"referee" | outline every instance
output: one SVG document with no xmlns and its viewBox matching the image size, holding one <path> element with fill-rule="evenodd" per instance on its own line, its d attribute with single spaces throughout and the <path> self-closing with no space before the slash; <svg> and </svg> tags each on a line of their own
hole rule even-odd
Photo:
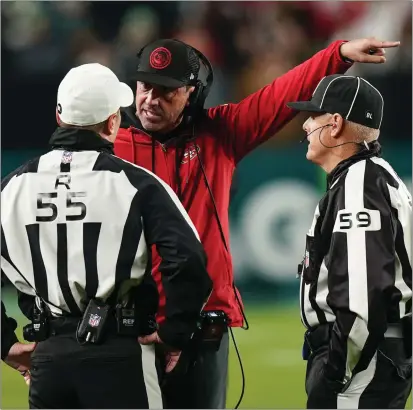
<svg viewBox="0 0 413 410">
<path fill-rule="evenodd" d="M 136 338 L 149 336 L 165 350 L 169 358 L 166 372 L 172 371 L 177 362 L 181 351 L 189 342 L 196 327 L 199 314 L 211 291 L 211 281 L 206 270 L 206 258 L 197 233 L 188 216 L 172 190 L 156 176 L 142 168 L 113 156 L 113 143 L 120 124 L 120 109 L 133 103 L 133 91 L 118 79 L 111 70 L 98 64 L 87 64 L 70 70 L 59 86 L 57 101 L 57 117 L 59 126 L 51 138 L 52 151 L 26 163 L 2 181 L 1 244 L 2 270 L 19 291 L 19 306 L 32 323 L 23 330 L 26 340 L 38 342 L 32 355 L 29 403 L 32 408 L 163 408 L 155 361 L 154 344 L 140 345 Z M 162 258 L 161 270 L 166 293 L 167 319 L 158 329 L 152 319 L 158 304 L 156 289 L 147 278 L 151 278 L 151 248 L 156 248 Z"/>
<path fill-rule="evenodd" d="M 309 143 L 307 159 L 319 165 L 327 174 L 327 191 L 317 206 L 312 224 L 307 234 L 305 257 L 299 268 L 301 279 L 301 317 L 306 329 L 303 357 L 308 360 L 306 378 L 307 408 L 404 408 L 412 386 L 412 270 L 411 263 L 412 217 L 412 198 L 406 187 L 389 163 L 380 157 L 381 148 L 377 140 L 383 115 L 383 99 L 379 91 L 363 78 L 344 75 L 332 75 L 321 80 L 310 101 L 288 103 L 289 108 L 307 112 L 309 116 L 303 126 Z"/>
</svg>

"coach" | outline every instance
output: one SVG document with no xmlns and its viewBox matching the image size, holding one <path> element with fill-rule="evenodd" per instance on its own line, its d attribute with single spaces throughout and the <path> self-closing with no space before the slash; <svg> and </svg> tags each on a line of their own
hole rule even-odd
<svg viewBox="0 0 413 410">
<path fill-rule="evenodd" d="M 378 139 L 383 116 L 383 97 L 377 89 L 363 78 L 343 75 L 331 75 L 321 80 L 311 100 L 289 103 L 288 107 L 310 113 L 303 127 L 309 143 L 307 159 L 319 165 L 327 174 L 327 192 L 317 206 L 312 224 L 307 235 L 305 258 L 299 269 L 301 277 L 301 308 L 302 320 L 307 329 L 305 334 L 304 355 L 308 360 L 306 380 L 307 408 L 404 408 L 412 386 L 412 338 L 412 276 L 411 255 L 412 233 L 412 198 L 406 187 L 389 163 L 380 156 L 381 149 Z"/>
<path fill-rule="evenodd" d="M 214 347 L 208 347 L 209 343 L 198 343 L 190 353 L 194 364 L 185 375 L 172 375 L 163 383 L 166 406 L 172 408 L 225 408 L 228 364 L 228 333 L 225 326 L 241 327 L 245 318 L 240 296 L 234 285 L 233 270 L 229 242 L 229 223 L 228 210 L 232 177 L 238 163 L 250 152 L 275 134 L 294 117 L 295 113 L 285 105 L 287 101 L 309 98 L 322 77 L 336 73 L 343 73 L 351 66 L 351 62 L 384 63 L 383 48 L 397 46 L 398 42 L 384 42 L 372 39 L 361 39 L 348 42 L 337 41 L 308 60 L 237 104 L 226 104 L 205 110 L 204 103 L 213 82 L 213 71 L 208 59 L 191 46 L 176 40 L 167 39 L 153 42 L 138 52 L 138 63 L 135 104 L 126 109 L 115 145 L 115 153 L 120 157 L 150 170 L 171 186 L 180 199 L 199 233 L 208 258 L 208 269 L 214 284 L 212 294 L 205 308 L 206 314 L 212 315 L 203 320 L 203 329 L 196 341 L 211 333 L 210 324 L 220 330 Z M 165 294 L 159 271 L 160 257 L 154 252 L 153 274 L 160 296 L 158 323 L 165 321 Z M 207 74 L 205 81 L 199 76 L 201 64 L 205 66 Z"/>
<path fill-rule="evenodd" d="M 50 139 L 53 150 L 19 167 L 2 181 L 1 244 L 2 270 L 20 292 L 19 305 L 32 323 L 25 327 L 25 340 L 38 342 L 32 356 L 29 402 L 31 408 L 159 408 L 163 406 L 155 360 L 155 347 L 138 344 L 138 336 L 150 336 L 160 344 L 168 356 L 166 372 L 171 372 L 178 362 L 181 350 L 189 343 L 196 328 L 200 313 L 211 291 L 211 281 L 206 270 L 205 254 L 196 230 L 178 199 L 169 186 L 147 170 L 113 156 L 113 143 L 120 125 L 120 110 L 133 102 L 133 91 L 109 69 L 99 64 L 86 64 L 70 70 L 59 86 L 57 98 L 57 117 L 59 126 Z M 158 303 L 158 293 L 149 294 L 146 287 L 146 277 L 151 275 L 151 248 L 156 248 L 162 260 L 160 268 L 166 292 L 166 319 L 158 328 L 149 320 L 154 316 Z M 8 322 L 9 344 L 14 343 L 12 323 Z"/>
</svg>

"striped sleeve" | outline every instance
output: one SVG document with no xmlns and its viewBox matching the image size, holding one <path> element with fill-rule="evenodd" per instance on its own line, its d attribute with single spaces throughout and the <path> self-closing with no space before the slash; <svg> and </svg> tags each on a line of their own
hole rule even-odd
<svg viewBox="0 0 413 410">
<path fill-rule="evenodd" d="M 336 317 L 332 332 L 328 359 L 325 370 L 328 377 L 344 383 L 357 373 L 367 368 L 385 332 L 387 325 L 386 307 L 388 303 L 386 296 L 395 282 L 395 269 L 394 220 L 388 200 L 388 192 L 385 182 L 377 176 L 377 171 L 371 162 L 360 161 L 349 168 L 343 184 L 337 194 L 333 230 L 327 264 L 330 274 L 328 280 L 329 294 L 328 301 Z"/>
<path fill-rule="evenodd" d="M 212 282 L 206 269 L 206 255 L 195 227 L 178 198 L 171 188 L 160 179 L 150 172 L 140 167 L 133 166 L 124 168 L 131 183 L 138 189 L 140 211 L 142 215 L 145 238 L 149 246 L 155 245 L 162 260 L 159 269 L 162 275 L 162 282 L 166 298 L 166 320 L 160 325 L 158 333 L 160 337 L 165 343 L 178 348 L 183 348 L 189 341 L 196 327 L 200 312 L 207 301 L 212 289 Z"/>
<path fill-rule="evenodd" d="M 16 320 L 8 316 L 6 310 L 4 303 L 1 300 L 1 359 L 4 360 L 7 356 L 10 349 L 14 343 L 18 342 L 18 339 L 15 333 L 17 326 Z M 23 165 L 2 179 L 1 184 L 1 192 L 8 185 L 11 180 L 23 170 L 30 165 L 30 163 L 37 160 L 37 158 L 28 163 Z M 4 258 L 4 254 L 6 247 L 6 243 L 3 234 L 3 229 L 1 229 L 2 238 L 1 243 L 1 262 L 2 266 L 1 279 L 1 288 L 4 284 L 3 279 L 3 275 L 6 276 L 3 270 L 5 264 L 11 267 L 11 265 L 8 260 Z"/>
<path fill-rule="evenodd" d="M 1 300 L 1 325 L 2 323 L 1 332 L 1 359 L 4 360 L 8 354 L 10 349 L 14 343 L 18 342 L 18 339 L 15 333 L 15 329 L 17 328 L 17 322 L 12 318 L 7 315 L 5 306 Z M 1 192 L 6 187 L 13 177 L 19 173 L 23 169 L 25 165 L 24 165 L 19 168 L 2 179 L 1 184 Z M 3 251 L 5 244 L 5 242 L 2 237 L 1 246 L 2 259 L 1 288 L 4 285 L 3 280 L 3 265 L 5 261 L 3 259 Z M 2 236 L 3 238 L 3 229 L 1 229 Z"/>
</svg>

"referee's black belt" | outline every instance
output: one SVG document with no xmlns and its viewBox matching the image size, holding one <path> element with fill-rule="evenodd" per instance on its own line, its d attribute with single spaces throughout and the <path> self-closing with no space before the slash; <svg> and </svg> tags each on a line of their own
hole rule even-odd
<svg viewBox="0 0 413 410">
<path fill-rule="evenodd" d="M 308 345 L 311 351 L 314 352 L 323 347 L 329 344 L 331 338 L 331 334 L 333 326 L 333 323 L 319 325 L 312 329 L 305 332 L 305 341 Z M 404 337 L 403 328 L 401 323 L 396 323 L 392 324 L 389 324 L 383 338 L 400 338 L 400 339 Z"/>
<path fill-rule="evenodd" d="M 80 321 L 82 317 L 66 316 L 60 317 L 53 317 L 49 318 L 48 325 L 49 323 L 50 336 L 65 335 L 75 335 Z M 110 334 L 117 334 L 117 324 L 115 316 L 110 315 L 107 320 L 107 322 L 105 325 L 105 333 Z"/>
</svg>

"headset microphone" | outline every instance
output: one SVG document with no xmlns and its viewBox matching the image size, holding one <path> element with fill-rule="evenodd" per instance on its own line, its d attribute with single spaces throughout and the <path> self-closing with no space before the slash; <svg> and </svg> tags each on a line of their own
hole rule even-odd
<svg viewBox="0 0 413 410">
<path fill-rule="evenodd" d="M 332 146 L 328 146 L 324 144 L 321 140 L 321 136 L 322 130 L 324 127 L 333 126 L 333 124 L 327 124 L 322 126 L 318 127 L 306 135 L 300 142 L 301 143 L 305 141 L 308 137 L 310 135 L 314 132 L 320 129 L 321 129 L 320 133 L 319 134 L 319 140 L 321 144 L 322 145 L 326 148 L 334 148 L 349 144 L 354 144 L 358 145 L 362 144 L 360 142 L 352 141 L 343 142 L 343 143 Z M 367 141 L 364 140 L 363 142 L 366 149 L 370 151 L 370 148 L 367 142 Z"/>
<path fill-rule="evenodd" d="M 312 134 L 314 132 L 320 129 L 320 128 L 329 127 L 327 126 L 331 126 L 334 124 L 328 124 L 321 126 L 315 129 L 309 133 L 305 135 L 301 141 L 299 142 L 302 143 L 306 140 L 308 136 Z M 321 131 L 320 132 L 321 134 Z"/>
</svg>

